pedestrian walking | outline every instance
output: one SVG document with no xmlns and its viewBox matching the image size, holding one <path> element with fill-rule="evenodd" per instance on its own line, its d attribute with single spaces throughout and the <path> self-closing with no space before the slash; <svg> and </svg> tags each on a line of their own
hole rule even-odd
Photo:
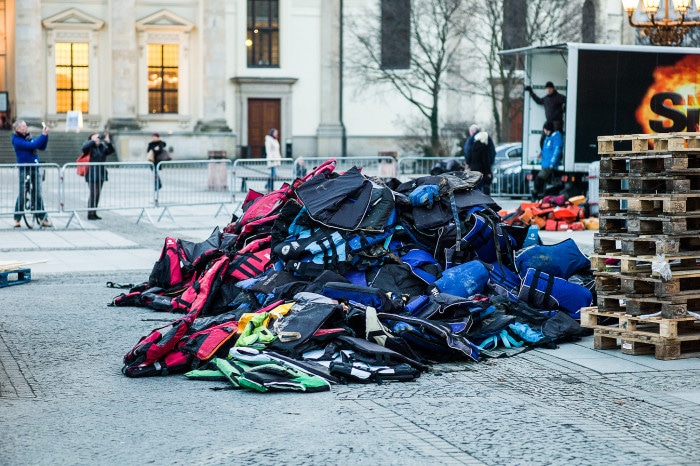
<svg viewBox="0 0 700 466">
<path fill-rule="evenodd" d="M 166 149 L 167 145 L 164 141 L 160 139 L 160 134 L 156 132 L 152 134 L 152 140 L 148 143 L 147 150 L 147 159 L 155 165 L 154 170 L 154 189 L 159 190 L 162 186 L 162 182 L 156 169 L 159 162 L 171 160 L 171 157 Z"/>
<path fill-rule="evenodd" d="M 276 176 L 276 170 L 281 164 L 281 158 L 279 138 L 279 133 L 277 129 L 272 128 L 265 137 L 265 143 L 267 167 L 268 167 L 270 171 L 267 186 L 268 193 L 274 189 L 274 180 Z"/>
</svg>

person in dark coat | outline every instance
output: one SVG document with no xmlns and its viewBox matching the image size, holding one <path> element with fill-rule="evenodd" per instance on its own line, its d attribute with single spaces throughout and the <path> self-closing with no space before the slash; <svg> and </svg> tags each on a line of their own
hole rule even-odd
<svg viewBox="0 0 700 466">
<path fill-rule="evenodd" d="M 88 214 L 88 220 L 97 220 L 102 219 L 97 214 L 95 209 L 98 207 L 101 190 L 104 183 L 108 178 L 108 173 L 104 165 L 92 165 L 106 161 L 106 156 L 116 152 L 110 140 L 109 134 L 105 132 L 104 134 L 94 133 L 90 135 L 82 147 L 82 153 L 90 155 L 90 165 L 85 177 L 89 187 Z"/>
<path fill-rule="evenodd" d="M 563 132 L 563 120 L 566 101 L 566 97 L 558 92 L 552 82 L 548 81 L 545 85 L 546 96 L 540 97 L 535 94 L 531 86 L 526 86 L 525 89 L 530 95 L 535 102 L 539 105 L 543 105 L 546 119 L 545 123 L 550 122 L 553 127 L 553 131 Z M 542 148 L 546 137 L 544 130 L 541 135 L 540 146 Z"/>
<path fill-rule="evenodd" d="M 148 143 L 147 150 L 147 159 L 152 163 L 157 166 L 158 163 L 162 161 L 168 161 L 172 159 L 166 149 L 167 145 L 160 137 L 160 134 L 156 132 L 152 134 L 152 140 Z M 154 167 L 154 186 L 155 190 L 159 190 L 162 186 L 162 182 L 156 170 L 155 172 L 156 167 Z"/>
<path fill-rule="evenodd" d="M 478 125 L 472 124 L 469 129 L 469 136 L 464 145 L 463 152 L 465 163 L 465 169 L 470 169 L 471 159 L 472 153 L 472 149 L 474 142 L 476 136 L 481 130 Z M 491 164 L 494 163 L 496 154 L 495 145 L 491 137 L 488 135 L 488 140 L 489 152 L 491 159 Z"/>
<path fill-rule="evenodd" d="M 490 195 L 490 190 L 492 179 L 492 166 L 494 160 L 491 155 L 490 138 L 487 132 L 481 131 L 476 134 L 471 148 L 469 160 L 469 170 L 482 172 L 483 176 L 482 180 L 474 189 L 479 189 L 485 194 Z"/>
<path fill-rule="evenodd" d="M 170 157 L 166 150 L 166 142 L 160 139 L 160 134 L 156 132 L 152 134 L 152 140 L 148 143 L 147 150 L 148 156 L 148 160 L 155 164 L 159 163 L 161 161 L 166 160 L 170 160 Z"/>
</svg>

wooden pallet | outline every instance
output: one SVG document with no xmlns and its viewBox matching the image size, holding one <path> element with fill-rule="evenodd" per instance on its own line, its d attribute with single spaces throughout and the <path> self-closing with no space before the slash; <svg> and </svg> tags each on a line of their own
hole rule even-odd
<svg viewBox="0 0 700 466">
<path fill-rule="evenodd" d="M 600 176 L 618 176 L 622 177 L 631 176 L 642 176 L 664 174 L 687 174 L 700 172 L 700 152 L 693 153 L 647 153 L 640 155 L 618 154 L 606 155 L 601 153 L 600 168 Z"/>
<path fill-rule="evenodd" d="M 684 216 L 636 216 L 624 214 L 604 215 L 599 215 L 599 232 L 603 234 L 625 234 L 623 233 L 642 235 L 665 234 L 663 235 L 692 234 L 700 234 L 700 213 L 688 214 Z"/>
<path fill-rule="evenodd" d="M 653 256 L 662 254 L 682 257 L 687 256 L 700 257 L 700 236 L 694 234 L 688 235 L 647 235 L 625 234 L 606 234 L 596 233 L 594 237 L 594 253 L 601 254 L 639 256 Z"/>
<path fill-rule="evenodd" d="M 696 294 L 700 292 L 700 271 L 695 270 L 674 273 L 672 279 L 666 280 L 659 277 L 640 275 L 630 275 L 606 272 L 596 273 L 596 289 L 597 293 L 623 294 L 627 297 L 654 297 L 664 298 L 676 295 L 679 296 L 691 294 Z"/>
<path fill-rule="evenodd" d="M 19 284 L 28 283 L 31 279 L 31 272 L 29 268 L 25 269 L 20 269 L 8 271 L 4 271 L 0 272 L 0 288 Z"/>
<path fill-rule="evenodd" d="M 640 316 L 659 313 L 664 318 L 676 318 L 688 316 L 688 311 L 696 312 L 700 311 L 700 291 L 694 294 L 690 294 L 679 296 L 672 296 L 664 298 L 652 297 L 630 297 L 620 293 L 608 293 L 601 291 L 597 293 L 597 304 L 599 309 L 604 312 L 623 313 L 629 316 Z"/>
<path fill-rule="evenodd" d="M 685 358 L 695 358 L 700 357 L 700 340 L 670 340 L 651 337 L 619 336 L 615 331 L 601 330 L 594 330 L 594 348 L 602 350 L 615 349 L 621 349 L 623 354 L 636 355 L 654 354 L 655 358 L 659 360 L 671 360 Z"/>
<path fill-rule="evenodd" d="M 700 321 L 692 317 L 674 318 L 670 319 L 655 317 L 645 319 L 638 317 L 632 317 L 620 312 L 608 312 L 600 311 L 594 307 L 581 309 L 581 326 L 594 329 L 594 348 L 602 350 L 620 348 L 624 354 L 638 355 L 643 354 L 654 354 L 657 359 L 665 360 L 676 359 L 683 357 L 696 357 L 695 352 L 700 351 Z"/>
<path fill-rule="evenodd" d="M 643 336 L 658 337 L 670 339 L 700 339 L 700 321 L 694 317 L 685 317 L 671 318 L 630 316 L 622 312 L 608 312 L 600 310 L 596 307 L 581 308 L 581 326 L 588 328 L 609 330 L 614 329 L 621 333 L 627 333 L 637 336 Z"/>
<path fill-rule="evenodd" d="M 605 154 L 629 154 L 652 153 L 679 152 L 700 152 L 700 133 L 687 133 L 646 134 L 598 136 L 598 153 L 602 155 Z"/>
<path fill-rule="evenodd" d="M 638 176 L 634 177 L 630 176 L 620 176 L 601 174 L 599 178 L 599 190 L 601 195 L 618 194 L 681 194 L 700 193 L 700 173 L 692 173 L 683 175 L 656 175 Z"/>
<path fill-rule="evenodd" d="M 599 215 L 631 214 L 649 216 L 659 215 L 674 216 L 690 214 L 700 214 L 700 194 L 620 194 L 616 195 L 605 195 L 599 197 Z"/>
<path fill-rule="evenodd" d="M 660 276 L 660 274 L 652 269 L 652 264 L 660 260 L 655 256 L 633 256 L 610 254 L 592 254 L 589 258 L 591 262 L 591 270 L 598 272 L 620 272 L 626 274 L 646 274 L 652 276 Z M 667 263 L 673 275 L 682 271 L 698 271 L 698 261 L 700 258 L 700 253 L 695 253 L 691 255 L 670 255 L 664 256 L 663 260 Z M 609 264 L 609 259 L 616 261 L 616 264 Z"/>
</svg>

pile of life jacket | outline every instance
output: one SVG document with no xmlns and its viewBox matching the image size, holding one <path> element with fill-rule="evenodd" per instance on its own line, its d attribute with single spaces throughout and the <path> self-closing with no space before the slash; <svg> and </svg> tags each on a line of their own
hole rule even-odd
<svg viewBox="0 0 700 466">
<path fill-rule="evenodd" d="M 540 230 L 553 231 L 568 231 L 597 230 L 599 226 L 599 221 L 597 217 L 591 217 L 585 196 L 577 196 L 568 198 L 563 194 L 558 195 L 546 195 L 538 202 L 522 202 L 516 210 L 499 212 L 505 224 L 512 225 L 536 225 Z"/>
<path fill-rule="evenodd" d="M 222 231 L 216 226 L 209 237 L 199 243 L 168 237 L 147 281 L 114 298 L 113 307 L 139 306 L 173 314 L 173 321 L 146 334 L 123 356 L 123 373 L 130 377 L 182 374 L 191 379 L 223 382 L 236 388 L 260 391 L 323 391 L 338 383 L 376 383 L 412 380 L 442 361 L 478 362 L 488 358 L 513 355 L 535 347 L 555 347 L 560 342 L 578 339 L 587 332 L 579 324 L 579 310 L 595 301 L 595 288 L 589 261 L 571 239 L 546 247 L 526 225 L 510 225 L 498 215 L 499 206 L 491 197 L 474 188 L 483 176 L 478 172 L 447 172 L 406 181 L 366 177 L 358 166 L 339 174 L 332 158 L 305 175 L 269 193 L 248 192 L 239 217 L 235 216 Z"/>
</svg>

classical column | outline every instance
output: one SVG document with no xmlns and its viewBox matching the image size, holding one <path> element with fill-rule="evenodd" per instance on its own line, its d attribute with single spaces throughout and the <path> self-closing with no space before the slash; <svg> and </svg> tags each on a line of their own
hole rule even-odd
<svg viewBox="0 0 700 466">
<path fill-rule="evenodd" d="M 219 0 L 205 0 L 201 1 L 202 9 L 201 47 L 202 59 L 202 110 L 205 118 L 198 120 L 195 131 L 231 131 L 226 122 L 225 116 L 226 78 L 226 31 L 225 27 L 226 9 L 226 2 Z"/>
<path fill-rule="evenodd" d="M 13 109 L 13 114 L 33 126 L 40 126 L 46 110 L 45 105 L 46 100 L 45 55 L 45 45 L 42 38 L 41 7 L 41 0 L 22 0 L 21 5 L 17 5 L 15 12 L 15 85 L 14 99 L 16 108 Z"/>
<path fill-rule="evenodd" d="M 108 124 L 109 130 L 122 129 L 140 129 L 136 118 L 138 93 L 136 89 L 138 82 L 138 51 L 135 26 L 136 21 L 135 12 L 135 0 L 111 0 L 110 5 L 110 20 L 108 24 L 111 46 L 111 66 L 112 114 Z"/>
<path fill-rule="evenodd" d="M 339 80 L 340 54 L 340 24 L 341 4 L 340 0 L 320 2 L 321 6 L 321 35 L 320 39 L 321 45 L 321 85 L 320 89 L 321 113 L 320 123 L 317 132 L 317 147 L 318 155 L 322 157 L 338 157 L 342 155 L 342 143 L 343 129 L 340 117 L 340 84 Z"/>
</svg>

